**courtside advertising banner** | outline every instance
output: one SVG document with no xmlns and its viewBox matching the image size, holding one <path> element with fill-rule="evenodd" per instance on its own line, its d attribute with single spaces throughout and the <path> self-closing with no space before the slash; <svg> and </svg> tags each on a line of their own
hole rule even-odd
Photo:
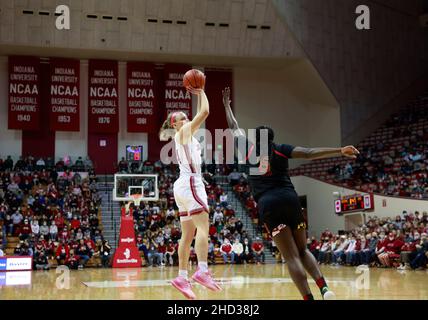
<svg viewBox="0 0 428 320">
<path fill-rule="evenodd" d="M 89 60 L 88 95 L 89 99 L 88 104 L 88 130 L 92 133 L 114 133 L 119 131 L 118 81 L 118 61 L 102 60 Z"/>
<path fill-rule="evenodd" d="M 35 57 L 31 57 L 9 56 L 9 84 L 8 99 L 9 103 L 8 114 L 8 129 L 25 130 L 38 130 L 40 127 L 40 59 Z"/>
<path fill-rule="evenodd" d="M 155 79 L 154 64 L 142 62 L 127 62 L 127 132 L 152 132 L 158 130 L 155 115 L 156 110 L 155 95 Z"/>
<path fill-rule="evenodd" d="M 80 63 L 78 60 L 66 59 L 51 59 L 50 64 L 50 129 L 54 131 L 80 131 L 80 111 L 79 100 L 80 94 L 79 90 L 80 70 Z"/>
<path fill-rule="evenodd" d="M 32 263 L 33 261 L 31 256 L 21 256 L 17 257 L 13 256 L 12 257 L 6 256 L 8 257 L 0 257 L 0 271 L 15 271 L 32 270 Z"/>
<path fill-rule="evenodd" d="M 165 67 L 165 105 L 166 113 L 165 118 L 170 112 L 183 111 L 190 119 L 192 116 L 192 99 L 191 95 L 183 86 L 183 82 L 182 82 L 184 74 L 191 68 L 189 65 L 179 64 L 166 64 Z"/>
</svg>

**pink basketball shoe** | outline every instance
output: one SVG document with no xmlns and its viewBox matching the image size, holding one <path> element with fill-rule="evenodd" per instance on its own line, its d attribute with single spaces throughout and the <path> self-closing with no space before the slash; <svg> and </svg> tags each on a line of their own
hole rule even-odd
<svg viewBox="0 0 428 320">
<path fill-rule="evenodd" d="M 216 282 L 213 278 L 211 273 L 209 270 L 205 272 L 203 272 L 198 268 L 192 277 L 192 279 L 200 284 L 213 291 L 219 291 L 223 290 L 221 288 Z"/>
<path fill-rule="evenodd" d="M 186 279 L 182 277 L 178 276 L 178 277 L 171 281 L 172 286 L 173 286 L 178 290 L 188 299 L 192 300 L 196 299 L 196 296 L 192 290 L 192 287 L 189 281 Z"/>
</svg>

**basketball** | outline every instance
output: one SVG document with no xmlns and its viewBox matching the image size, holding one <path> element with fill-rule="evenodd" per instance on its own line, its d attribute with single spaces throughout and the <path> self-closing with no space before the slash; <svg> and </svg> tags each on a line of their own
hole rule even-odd
<svg viewBox="0 0 428 320">
<path fill-rule="evenodd" d="M 192 70 L 187 71 L 184 76 L 183 79 L 183 86 L 186 88 L 191 87 L 195 89 L 203 89 L 205 85 L 205 77 L 204 73 L 199 70 L 195 69 L 190 69 Z"/>
</svg>

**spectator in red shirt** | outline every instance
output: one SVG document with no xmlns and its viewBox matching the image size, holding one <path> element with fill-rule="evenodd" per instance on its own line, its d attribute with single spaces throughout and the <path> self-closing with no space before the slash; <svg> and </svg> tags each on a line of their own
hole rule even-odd
<svg viewBox="0 0 428 320">
<path fill-rule="evenodd" d="M 212 238 L 217 238 L 217 227 L 213 224 L 211 224 L 209 230 L 209 236 Z"/>
<path fill-rule="evenodd" d="M 257 205 L 252 195 L 247 199 L 246 203 L 246 207 L 248 210 L 252 210 L 256 208 L 257 206 Z"/>
<path fill-rule="evenodd" d="M 384 246 L 385 246 L 384 252 L 379 255 L 378 256 L 379 260 L 384 267 L 390 267 L 391 265 L 391 259 L 398 258 L 399 256 L 400 250 L 403 244 L 403 243 L 400 239 L 395 237 L 393 233 L 389 233 L 388 237 L 385 242 Z"/>
<path fill-rule="evenodd" d="M 68 260 L 70 252 L 70 249 L 68 245 L 63 241 L 58 247 L 55 254 L 58 266 L 59 265 L 65 265 Z"/>
<path fill-rule="evenodd" d="M 161 221 L 161 217 L 160 213 L 159 215 L 157 211 L 153 211 L 150 217 L 150 221 L 153 222 L 157 222 Z"/>
<path fill-rule="evenodd" d="M 158 246 L 157 249 L 160 256 L 161 266 L 165 266 L 165 264 L 164 260 L 167 247 L 164 242 L 165 241 L 161 241 Z"/>
<path fill-rule="evenodd" d="M 258 265 L 259 263 L 260 265 L 260 260 L 263 264 L 265 261 L 264 246 L 260 238 L 258 237 L 257 236 L 256 241 L 254 241 L 252 245 L 252 249 L 254 254 L 254 257 Z"/>
<path fill-rule="evenodd" d="M 28 238 L 32 231 L 31 226 L 28 220 L 29 219 L 25 219 L 23 224 L 21 225 L 19 233 L 19 239 L 21 240 L 25 240 Z"/>
<path fill-rule="evenodd" d="M 71 222 L 71 229 L 74 230 L 79 229 L 81 224 L 80 218 L 79 220 L 77 216 L 74 216 L 72 221 Z"/>
<path fill-rule="evenodd" d="M 228 257 L 231 257 L 232 246 L 227 238 L 225 238 L 223 243 L 220 247 L 220 252 L 223 258 L 225 264 L 229 263 L 228 262 Z"/>
<path fill-rule="evenodd" d="M 57 227 L 60 232 L 64 227 L 65 223 L 64 219 L 59 211 L 57 215 L 56 214 L 55 220 L 54 220 Z"/>
<path fill-rule="evenodd" d="M 326 229 L 322 232 L 321 237 L 323 239 L 327 238 L 325 237 L 331 238 L 333 235 L 329 229 Z"/>
<path fill-rule="evenodd" d="M 46 255 L 53 258 L 55 254 L 56 246 L 54 242 L 50 239 L 46 242 L 45 249 L 45 251 Z"/>
<path fill-rule="evenodd" d="M 80 258 L 79 256 L 75 254 L 74 250 L 70 250 L 70 254 L 68 258 L 66 259 L 65 264 L 66 265 L 71 269 L 78 269 L 80 264 Z"/>
<path fill-rule="evenodd" d="M 174 244 L 172 240 L 170 240 L 166 248 L 165 257 L 165 262 L 168 266 L 168 262 L 170 266 L 173 266 L 174 264 L 174 256 L 176 252 Z"/>
<path fill-rule="evenodd" d="M 235 212 L 232 207 L 232 205 L 228 205 L 224 211 L 224 215 L 226 218 L 230 217 L 235 216 Z"/>
<path fill-rule="evenodd" d="M 68 230 L 67 226 L 64 226 L 63 230 L 58 234 L 58 239 L 61 240 L 67 241 L 70 237 L 70 232 Z"/>
<path fill-rule="evenodd" d="M 96 248 L 96 246 L 95 242 L 91 239 L 89 235 L 88 235 L 84 237 L 84 242 L 85 244 L 88 248 L 91 253 L 92 254 L 93 254 Z"/>
</svg>

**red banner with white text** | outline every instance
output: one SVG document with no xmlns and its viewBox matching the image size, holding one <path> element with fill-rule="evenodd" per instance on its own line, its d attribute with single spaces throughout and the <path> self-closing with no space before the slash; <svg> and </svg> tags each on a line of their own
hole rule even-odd
<svg viewBox="0 0 428 320">
<path fill-rule="evenodd" d="M 155 71 L 154 64 L 143 62 L 127 62 L 127 132 L 152 132 L 158 130 L 157 118 L 155 114 L 157 112 L 156 107 L 155 80 Z"/>
<path fill-rule="evenodd" d="M 165 75 L 165 104 L 166 114 L 164 115 L 164 119 L 170 112 L 183 111 L 190 118 L 192 118 L 192 99 L 191 95 L 183 86 L 182 80 L 185 73 L 192 68 L 188 65 L 180 64 L 167 64 L 164 69 Z"/>
<path fill-rule="evenodd" d="M 88 103 L 88 131 L 94 133 L 114 133 L 119 131 L 118 83 L 118 61 L 102 60 L 90 60 L 89 63 L 88 86 L 89 84 L 88 93 L 89 100 Z"/>
<path fill-rule="evenodd" d="M 40 59 L 35 57 L 11 56 L 9 59 L 9 78 L 8 99 L 9 103 L 8 114 L 8 129 L 25 130 L 38 130 L 40 127 Z"/>
<path fill-rule="evenodd" d="M 80 64 L 79 60 L 65 59 L 51 59 L 50 64 L 50 110 L 50 129 L 54 131 L 80 131 L 80 105 L 79 101 L 80 95 Z"/>
</svg>

